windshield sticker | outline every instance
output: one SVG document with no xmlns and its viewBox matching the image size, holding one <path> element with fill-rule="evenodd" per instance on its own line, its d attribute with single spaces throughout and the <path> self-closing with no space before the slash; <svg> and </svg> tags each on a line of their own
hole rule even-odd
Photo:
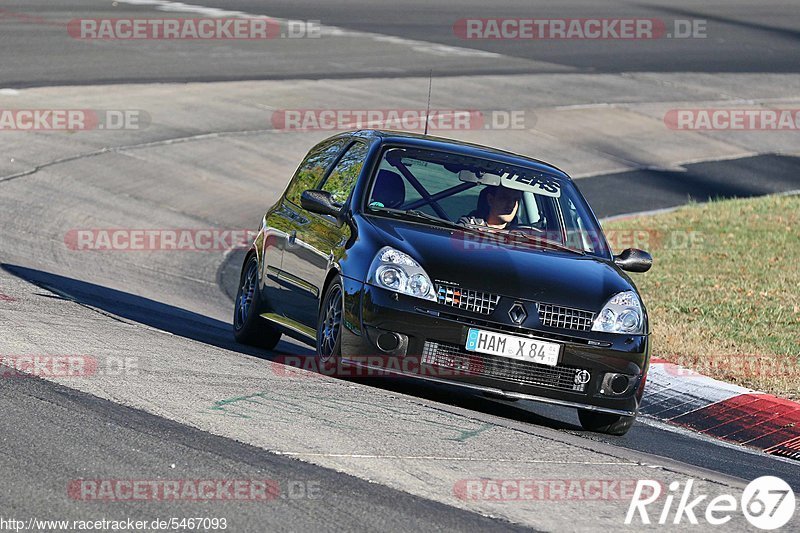
<svg viewBox="0 0 800 533">
<path fill-rule="evenodd" d="M 544 175 L 536 176 L 531 175 L 527 176 L 518 174 L 506 174 L 501 177 L 501 185 L 509 188 L 557 198 L 561 196 L 560 184 L 555 180 Z"/>
<path fill-rule="evenodd" d="M 561 196 L 560 184 L 556 180 L 544 175 L 526 175 L 515 173 L 507 173 L 502 175 L 488 174 L 476 175 L 473 171 L 467 170 L 462 170 L 459 174 L 459 179 L 464 182 L 477 183 L 489 186 L 502 186 L 508 188 L 556 198 Z"/>
</svg>

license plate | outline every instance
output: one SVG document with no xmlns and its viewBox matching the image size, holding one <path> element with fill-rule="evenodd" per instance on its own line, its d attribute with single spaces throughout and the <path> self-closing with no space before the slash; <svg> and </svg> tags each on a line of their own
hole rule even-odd
<svg viewBox="0 0 800 533">
<path fill-rule="evenodd" d="M 470 351 L 499 356 L 551 366 L 557 366 L 559 358 L 561 345 L 556 343 L 516 336 L 478 329 L 470 328 L 468 334 L 465 348 Z"/>
</svg>

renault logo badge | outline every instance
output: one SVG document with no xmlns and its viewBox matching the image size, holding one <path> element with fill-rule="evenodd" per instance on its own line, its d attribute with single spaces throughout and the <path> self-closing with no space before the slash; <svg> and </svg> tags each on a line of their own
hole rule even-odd
<svg viewBox="0 0 800 533">
<path fill-rule="evenodd" d="M 527 317 L 527 313 L 521 303 L 515 302 L 511 308 L 508 313 L 510 318 L 514 323 L 519 325 L 523 323 Z"/>
</svg>

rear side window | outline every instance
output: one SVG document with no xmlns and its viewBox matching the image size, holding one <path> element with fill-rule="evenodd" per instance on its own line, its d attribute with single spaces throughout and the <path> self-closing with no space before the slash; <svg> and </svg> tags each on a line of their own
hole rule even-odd
<svg viewBox="0 0 800 533">
<path fill-rule="evenodd" d="M 330 193 L 335 203 L 342 204 L 347 200 L 362 170 L 369 147 L 366 143 L 355 142 L 341 158 L 329 175 L 321 189 Z"/>
<path fill-rule="evenodd" d="M 287 199 L 300 207 L 300 198 L 304 190 L 316 188 L 324 176 L 325 172 L 335 160 L 343 147 L 350 139 L 342 138 L 337 138 L 320 143 L 311 150 L 298 168 L 287 190 L 286 195 Z"/>
</svg>

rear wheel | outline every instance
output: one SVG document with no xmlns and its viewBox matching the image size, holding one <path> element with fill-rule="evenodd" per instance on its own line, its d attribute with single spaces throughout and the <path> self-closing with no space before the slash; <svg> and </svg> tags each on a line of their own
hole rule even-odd
<svg viewBox="0 0 800 533">
<path fill-rule="evenodd" d="M 607 434 L 619 436 L 626 434 L 633 424 L 635 420 L 635 416 L 624 416 L 579 409 L 578 416 L 581 424 L 584 429 Z"/>
<path fill-rule="evenodd" d="M 343 308 L 343 291 L 341 277 L 337 275 L 327 288 L 321 305 L 317 324 L 316 347 L 317 357 L 321 367 L 336 364 L 341 354 L 341 336 Z"/>
<path fill-rule="evenodd" d="M 264 305 L 261 298 L 261 292 L 258 287 L 258 261 L 255 255 L 251 255 L 243 267 L 235 303 L 233 325 L 235 340 L 240 343 L 251 345 L 271 350 L 276 346 L 280 339 L 282 333 L 259 316 Z"/>
</svg>

